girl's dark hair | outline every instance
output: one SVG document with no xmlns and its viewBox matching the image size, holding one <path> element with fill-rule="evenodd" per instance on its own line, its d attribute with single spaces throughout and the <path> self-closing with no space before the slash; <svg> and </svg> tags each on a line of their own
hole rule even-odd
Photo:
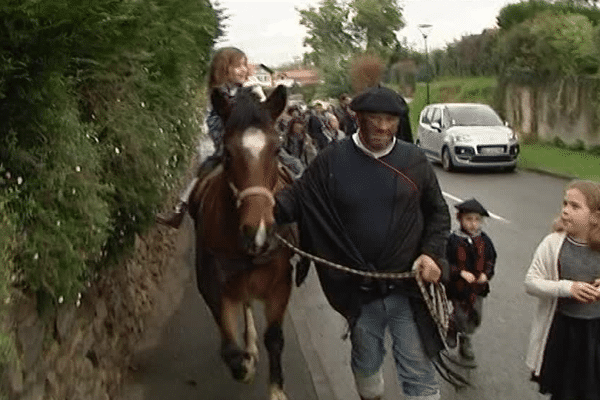
<svg viewBox="0 0 600 400">
<path fill-rule="evenodd" d="M 575 189 L 581 192 L 591 213 L 590 220 L 590 228 L 588 236 L 588 244 L 591 249 L 598 251 L 600 251 L 600 183 L 588 180 L 575 180 L 566 185 L 565 192 L 571 189 Z"/>
<path fill-rule="evenodd" d="M 211 64 L 209 74 L 208 88 L 209 92 L 214 88 L 222 85 L 228 81 L 229 77 L 229 67 L 242 59 L 247 57 L 245 53 L 236 47 L 226 47 L 218 50 L 214 55 Z"/>
</svg>

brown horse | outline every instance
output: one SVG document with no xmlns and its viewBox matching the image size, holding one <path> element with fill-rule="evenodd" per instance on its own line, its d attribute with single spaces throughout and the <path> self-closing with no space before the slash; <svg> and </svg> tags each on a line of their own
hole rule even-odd
<svg viewBox="0 0 600 400">
<path fill-rule="evenodd" d="M 278 163 L 279 138 L 274 128 L 276 119 L 284 109 L 286 101 L 286 89 L 280 85 L 263 104 L 247 89 L 240 89 L 234 99 L 227 99 L 217 90 L 212 93 L 211 100 L 214 108 L 223 119 L 225 128 L 223 162 L 202 181 L 195 190 L 190 201 L 190 213 L 195 220 L 197 284 L 220 329 L 222 338 L 221 355 L 236 380 L 248 383 L 252 381 L 258 359 L 257 335 L 250 302 L 256 299 L 264 302 L 267 325 L 264 340 L 270 363 L 270 400 L 285 400 L 281 362 L 283 343 L 282 323 L 291 291 L 292 269 L 289 261 L 292 254 L 287 248 L 279 246 L 275 238 L 274 201 L 273 194 L 289 182 Z M 246 346 L 242 349 L 237 340 L 238 332 L 237 321 L 242 312 L 245 320 L 244 339 Z"/>
</svg>

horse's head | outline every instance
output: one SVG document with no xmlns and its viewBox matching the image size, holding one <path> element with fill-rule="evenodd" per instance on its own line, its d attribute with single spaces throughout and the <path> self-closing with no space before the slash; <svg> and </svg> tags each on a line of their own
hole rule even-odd
<svg viewBox="0 0 600 400">
<path fill-rule="evenodd" d="M 234 196 L 239 216 L 239 226 L 243 244 L 247 252 L 252 255 L 260 254 L 265 248 L 274 226 L 274 208 L 275 202 L 273 194 L 278 178 L 278 165 L 279 137 L 275 130 L 275 121 L 286 106 L 286 90 L 284 86 L 278 86 L 262 104 L 249 89 L 240 89 L 233 99 L 229 100 L 218 90 L 214 90 L 211 96 L 213 107 L 223 120 L 225 129 L 224 142 L 225 153 L 224 158 L 225 175 Z"/>
</svg>

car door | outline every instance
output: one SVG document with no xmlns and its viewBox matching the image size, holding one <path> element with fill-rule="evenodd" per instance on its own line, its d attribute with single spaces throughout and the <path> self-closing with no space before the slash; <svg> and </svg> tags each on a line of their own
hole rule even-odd
<svg viewBox="0 0 600 400">
<path fill-rule="evenodd" d="M 435 106 L 431 118 L 431 128 L 430 143 L 430 147 L 437 157 L 440 158 L 442 149 L 443 142 L 442 115 L 442 109 Z"/>
<path fill-rule="evenodd" d="M 432 112 L 432 106 L 427 106 L 422 112 L 420 116 L 419 124 L 418 133 L 419 146 L 427 153 L 432 150 L 431 143 L 432 127 L 431 129 L 430 119 Z"/>
</svg>

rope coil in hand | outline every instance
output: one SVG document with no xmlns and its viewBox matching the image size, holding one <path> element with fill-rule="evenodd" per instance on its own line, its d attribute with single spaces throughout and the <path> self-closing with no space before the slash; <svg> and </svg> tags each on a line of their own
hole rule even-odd
<svg viewBox="0 0 600 400">
<path fill-rule="evenodd" d="M 416 281 L 430 314 L 436 325 L 445 347 L 448 349 L 447 340 L 447 334 L 450 321 L 451 309 L 451 305 L 447 298 L 445 288 L 441 282 L 427 284 L 422 279 L 416 268 L 416 262 L 413 266 L 412 270 L 408 272 L 386 272 L 364 271 L 351 268 L 330 261 L 303 251 L 276 233 L 277 238 L 294 252 L 315 262 L 347 273 L 377 279 L 405 279 L 414 278 Z"/>
</svg>

